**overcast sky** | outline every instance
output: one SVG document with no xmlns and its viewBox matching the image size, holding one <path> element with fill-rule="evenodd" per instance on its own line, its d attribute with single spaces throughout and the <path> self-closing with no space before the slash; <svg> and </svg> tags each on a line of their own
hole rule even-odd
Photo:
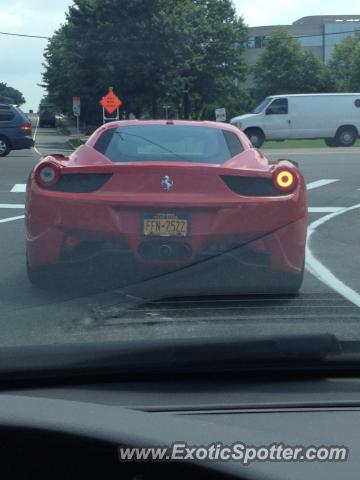
<svg viewBox="0 0 360 480">
<path fill-rule="evenodd" d="M 23 110 L 36 109 L 44 92 L 37 84 L 41 82 L 41 76 L 43 57 L 43 51 L 46 45 L 46 40 L 12 37 L 0 35 L 0 80 L 20 90 L 28 102 L 23 106 Z M 234 0 L 239 15 L 242 15 L 249 26 L 288 24 L 303 16 L 328 14 L 345 15 L 357 14 L 354 0 L 299 0 Z M 5 32 L 20 33 L 50 36 L 60 25 L 65 19 L 65 13 L 73 0 L 28 0 L 24 1 L 16 0 L 0 0 L 0 31 Z"/>
</svg>

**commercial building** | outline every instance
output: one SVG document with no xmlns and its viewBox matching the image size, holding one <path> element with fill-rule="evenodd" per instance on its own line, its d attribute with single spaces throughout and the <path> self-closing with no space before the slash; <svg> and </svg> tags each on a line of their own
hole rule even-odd
<svg viewBox="0 0 360 480">
<path fill-rule="evenodd" d="M 303 17 L 289 25 L 279 25 L 252 27 L 249 28 L 249 36 L 246 44 L 245 59 L 248 65 L 254 65 L 260 56 L 263 44 L 266 37 L 279 27 L 287 30 L 289 34 L 297 39 L 304 50 L 311 52 L 315 57 L 326 63 L 331 57 L 335 45 L 351 34 L 356 30 L 360 30 L 360 15 L 328 15 L 326 16 L 311 16 Z M 247 83 L 251 81 L 250 77 Z"/>
</svg>

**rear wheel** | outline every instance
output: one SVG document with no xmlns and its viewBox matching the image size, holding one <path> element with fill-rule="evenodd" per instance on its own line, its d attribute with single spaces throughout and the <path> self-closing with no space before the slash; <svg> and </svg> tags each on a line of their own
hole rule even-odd
<svg viewBox="0 0 360 480">
<path fill-rule="evenodd" d="M 304 272 L 304 266 L 301 271 L 295 274 L 282 272 L 275 275 L 273 281 L 274 279 L 273 288 L 275 293 L 297 296 L 301 288 L 303 282 Z"/>
<path fill-rule="evenodd" d="M 11 151 L 11 147 L 9 141 L 4 137 L 0 137 L 0 157 L 4 157 L 8 155 Z"/>
<path fill-rule="evenodd" d="M 337 147 L 338 145 L 336 139 L 337 138 L 325 138 L 324 140 L 326 145 L 329 147 Z"/>
<path fill-rule="evenodd" d="M 51 278 L 53 273 L 52 269 L 46 267 L 42 267 L 34 268 L 29 265 L 28 261 L 26 261 L 26 265 L 27 275 L 30 283 L 37 287 L 44 289 L 50 285 L 52 280 Z"/>
<path fill-rule="evenodd" d="M 357 131 L 354 127 L 350 126 L 344 126 L 339 129 L 337 133 L 335 138 L 338 145 L 345 147 L 350 147 L 354 145 L 358 137 L 358 133 Z"/>
<path fill-rule="evenodd" d="M 265 140 L 265 136 L 263 132 L 260 129 L 256 128 L 250 128 L 245 131 L 245 133 L 255 148 L 261 148 Z"/>
</svg>

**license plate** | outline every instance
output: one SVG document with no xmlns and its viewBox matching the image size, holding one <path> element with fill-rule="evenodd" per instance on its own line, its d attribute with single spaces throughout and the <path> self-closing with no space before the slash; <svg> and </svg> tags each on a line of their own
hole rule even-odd
<svg viewBox="0 0 360 480">
<path fill-rule="evenodd" d="M 145 214 L 143 217 L 143 234 L 146 236 L 156 236 L 179 237 L 184 237 L 188 235 L 189 231 L 189 219 L 184 216 L 180 216 L 173 214 Z"/>
</svg>

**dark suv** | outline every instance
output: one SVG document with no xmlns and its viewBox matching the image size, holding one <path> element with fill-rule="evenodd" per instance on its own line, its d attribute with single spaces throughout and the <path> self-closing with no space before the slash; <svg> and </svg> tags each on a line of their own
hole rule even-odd
<svg viewBox="0 0 360 480">
<path fill-rule="evenodd" d="M 40 104 L 38 112 L 39 118 L 39 128 L 47 126 L 54 128 L 55 128 L 56 124 L 56 114 L 55 105 L 51 104 Z"/>
<path fill-rule="evenodd" d="M 32 127 L 27 116 L 22 112 L 20 108 L 7 104 L 0 104 L 0 157 L 3 157 L 9 154 L 11 150 L 28 149 L 35 145 L 32 137 Z"/>
</svg>

